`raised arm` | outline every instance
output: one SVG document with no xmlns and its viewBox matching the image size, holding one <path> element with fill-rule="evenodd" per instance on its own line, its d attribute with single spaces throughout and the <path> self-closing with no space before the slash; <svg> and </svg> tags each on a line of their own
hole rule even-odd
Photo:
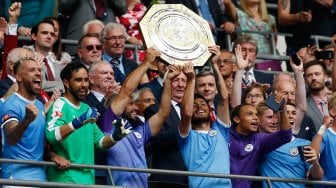
<svg viewBox="0 0 336 188">
<path fill-rule="evenodd" d="M 297 64 L 296 66 L 290 58 L 290 64 L 294 73 L 295 81 L 296 81 L 295 102 L 296 114 L 296 119 L 294 125 L 293 129 L 292 127 L 293 133 L 297 135 L 299 133 L 300 127 L 306 111 L 307 109 L 306 92 L 305 83 L 303 75 L 303 63 L 300 57 L 301 63 L 301 64 L 297 66 Z"/>
<path fill-rule="evenodd" d="M 131 95 L 139 85 L 141 79 L 144 75 L 150 66 L 150 64 L 154 64 L 155 58 L 159 57 L 161 55 L 160 52 L 153 48 L 149 48 L 146 53 L 146 56 L 144 62 L 140 64 L 140 66 L 131 73 L 126 79 L 121 88 L 119 93 L 113 101 L 112 100 L 111 107 L 112 111 L 118 116 L 120 116 L 123 112 L 127 104 L 132 100 Z"/>
<path fill-rule="evenodd" d="M 13 121 L 4 122 L 5 131 L 5 135 L 7 139 L 8 144 L 10 145 L 14 145 L 20 141 L 25 131 L 30 124 L 30 123 L 34 121 L 37 116 L 39 112 L 38 108 L 33 104 L 28 104 L 26 107 L 26 113 L 24 118 L 20 121 L 12 120 Z"/>
<path fill-rule="evenodd" d="M 247 67 L 249 58 L 247 57 L 244 59 L 243 57 L 242 50 L 240 45 L 237 45 L 237 47 L 235 50 L 236 57 L 237 61 L 237 71 L 236 71 L 233 83 L 233 88 L 231 98 L 231 108 L 235 108 L 237 106 L 241 104 L 242 88 L 242 80 L 244 69 Z"/>
<path fill-rule="evenodd" d="M 180 67 L 172 65 L 168 65 L 168 73 L 166 78 L 164 82 L 164 86 L 161 100 L 160 105 L 158 112 L 154 115 L 148 120 L 151 131 L 152 136 L 156 136 L 159 132 L 164 123 L 164 122 L 169 115 L 171 107 L 171 83 L 173 79 L 181 73 Z"/>
<path fill-rule="evenodd" d="M 195 74 L 193 69 L 193 65 L 192 63 L 188 63 L 183 67 L 183 72 L 186 74 L 187 78 L 186 90 L 182 100 L 181 115 L 181 122 L 178 126 L 179 131 L 180 135 L 184 137 L 188 135 L 191 128 L 191 120 L 193 112 L 194 97 L 195 83 Z"/>
<path fill-rule="evenodd" d="M 327 128 L 329 128 L 331 126 L 336 126 L 336 122 L 333 121 L 332 117 L 328 116 L 325 116 L 323 119 L 323 123 L 317 133 L 313 138 L 311 145 L 312 148 L 314 148 L 316 152 L 320 153 L 320 147 L 322 142 L 323 136 Z"/>
<path fill-rule="evenodd" d="M 226 85 L 222 75 L 221 74 L 218 65 L 218 59 L 221 53 L 220 50 L 219 46 L 212 46 L 214 47 L 209 47 L 209 51 L 214 54 L 214 56 L 211 60 L 211 64 L 213 69 L 214 74 L 216 78 L 217 91 L 219 92 L 218 104 L 216 108 L 216 113 L 218 118 L 227 125 L 230 125 L 230 117 L 229 108 L 228 91 L 226 87 Z"/>
<path fill-rule="evenodd" d="M 225 6 L 225 10 L 232 19 L 236 22 L 238 21 L 237 12 L 236 7 L 232 1 L 233 0 L 223 0 Z"/>
</svg>

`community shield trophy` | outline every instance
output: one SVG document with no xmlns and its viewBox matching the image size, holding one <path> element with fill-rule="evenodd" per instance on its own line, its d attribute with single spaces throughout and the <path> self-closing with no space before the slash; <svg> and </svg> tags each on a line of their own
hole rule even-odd
<svg viewBox="0 0 336 188">
<path fill-rule="evenodd" d="M 194 66 L 203 66 L 212 54 L 208 50 L 208 46 L 215 44 L 208 22 L 183 5 L 181 4 L 154 4 L 146 13 L 140 22 L 140 29 L 144 39 L 145 48 L 154 47 L 162 52 L 161 59 L 170 64 L 183 64 L 190 61 L 193 62 Z"/>
</svg>

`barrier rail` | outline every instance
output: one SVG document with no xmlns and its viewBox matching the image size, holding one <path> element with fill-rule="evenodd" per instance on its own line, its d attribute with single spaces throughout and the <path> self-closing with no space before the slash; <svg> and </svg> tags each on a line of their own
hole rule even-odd
<svg viewBox="0 0 336 188">
<path fill-rule="evenodd" d="M 80 168 L 103 169 L 109 171 L 111 174 L 111 171 L 123 171 L 134 172 L 164 174 L 168 175 L 189 176 L 196 176 L 210 178 L 240 179 L 244 179 L 254 181 L 266 181 L 269 188 L 273 187 L 272 186 L 271 182 L 281 182 L 301 184 L 316 185 L 321 185 L 336 186 L 336 182 L 324 181 L 317 181 L 301 179 L 278 178 L 274 177 L 251 176 L 239 175 L 228 174 L 208 173 L 197 172 L 181 171 L 168 170 L 152 169 L 132 168 L 112 166 L 96 165 L 71 164 L 71 168 Z M 28 186 L 51 187 L 78 187 L 79 185 L 73 186 L 75 184 L 70 184 L 51 182 L 46 182 L 24 181 L 5 179 L 0 179 L 0 185 L 15 185 Z M 0 163 L 11 163 L 31 165 L 42 166 L 56 166 L 56 164 L 52 162 L 48 162 L 44 161 L 40 162 L 35 161 L 21 160 L 8 159 L 0 158 Z M 79 186 L 82 187 L 110 187 L 112 186 L 94 185 L 95 186 L 88 185 Z"/>
</svg>

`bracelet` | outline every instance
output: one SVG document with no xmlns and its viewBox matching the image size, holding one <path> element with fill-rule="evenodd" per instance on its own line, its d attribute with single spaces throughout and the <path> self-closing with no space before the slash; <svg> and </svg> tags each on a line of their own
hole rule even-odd
<svg viewBox="0 0 336 188">
<path fill-rule="evenodd" d="M 324 135 L 322 134 L 324 134 L 326 130 L 326 127 L 323 123 L 317 133 L 318 134 L 322 136 Z"/>
</svg>

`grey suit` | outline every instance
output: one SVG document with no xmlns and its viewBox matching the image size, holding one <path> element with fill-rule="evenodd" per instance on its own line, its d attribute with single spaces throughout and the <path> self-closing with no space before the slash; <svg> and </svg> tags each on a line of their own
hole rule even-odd
<svg viewBox="0 0 336 188">
<path fill-rule="evenodd" d="M 59 0 L 59 12 L 63 13 L 70 16 L 69 21 L 69 26 L 66 32 L 67 39 L 73 39 L 78 40 L 82 35 L 82 28 L 85 23 L 91 20 L 96 19 L 96 14 L 95 16 L 96 10 L 94 0 Z M 111 22 L 116 22 L 115 16 L 119 16 L 124 14 L 127 10 L 126 0 L 102 0 L 107 10 L 107 16 L 102 20 L 105 24 Z M 66 51 L 70 50 L 69 52 L 74 55 L 75 51 L 75 47 L 68 47 Z"/>
<path fill-rule="evenodd" d="M 311 95 L 310 94 L 307 98 L 307 108 L 306 115 L 310 117 L 312 120 L 314 124 L 316 130 L 319 130 L 320 127 L 323 122 L 323 117 L 321 112 L 315 102 Z"/>
<path fill-rule="evenodd" d="M 58 88 L 62 93 L 64 92 L 64 88 L 63 83 L 60 77 L 60 73 L 62 69 L 62 66 L 59 64 L 55 62 L 52 62 L 53 69 L 54 73 L 55 81 L 49 81 L 47 77 L 47 70 L 46 66 L 43 66 L 42 69 L 42 78 L 43 76 L 42 85 L 42 89 L 48 93 L 52 93 L 54 89 Z"/>
</svg>

